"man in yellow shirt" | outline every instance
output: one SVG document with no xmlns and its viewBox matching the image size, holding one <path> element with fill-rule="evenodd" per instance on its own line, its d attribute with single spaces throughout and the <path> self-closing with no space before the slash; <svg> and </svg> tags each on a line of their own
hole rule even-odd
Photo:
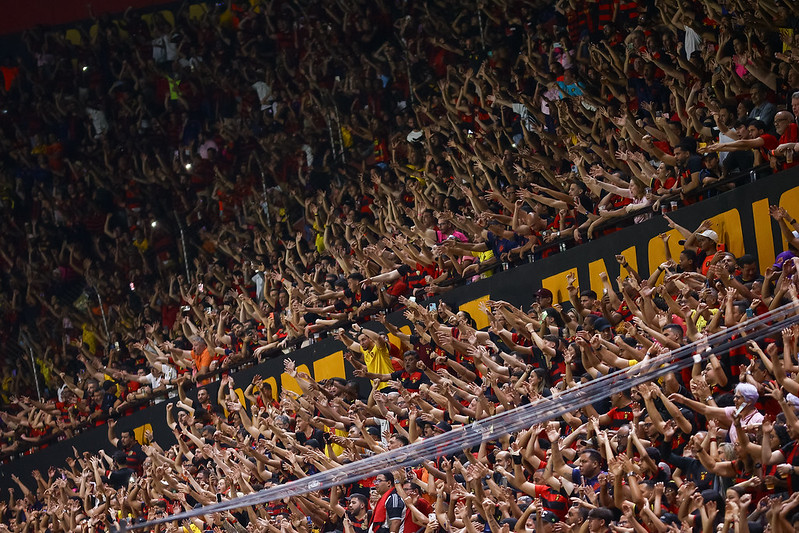
<svg viewBox="0 0 799 533">
<path fill-rule="evenodd" d="M 355 323 L 353 330 L 358 333 L 358 342 L 352 339 L 341 328 L 335 336 L 351 351 L 344 356 L 356 369 L 365 369 L 368 373 L 379 374 L 390 374 L 394 371 L 389 353 L 388 342 L 377 332 L 362 328 Z M 386 387 L 388 383 L 382 383 L 377 387 L 381 389 Z M 363 361 L 354 356 L 362 355 Z"/>
</svg>

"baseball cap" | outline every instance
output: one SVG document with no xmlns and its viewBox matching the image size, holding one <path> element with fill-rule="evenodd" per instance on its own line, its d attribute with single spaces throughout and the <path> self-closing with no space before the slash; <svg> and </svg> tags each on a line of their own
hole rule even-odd
<svg viewBox="0 0 799 533">
<path fill-rule="evenodd" d="M 714 231 L 709 229 L 697 234 L 700 236 L 705 237 L 715 242 L 718 242 L 718 234 Z"/>
<path fill-rule="evenodd" d="M 553 512 L 548 510 L 544 510 L 541 514 L 541 518 L 543 522 L 557 523 L 559 520 L 557 516 Z"/>
<path fill-rule="evenodd" d="M 535 293 L 537 297 L 541 298 L 542 297 L 547 297 L 551 298 L 553 297 L 553 293 L 549 290 L 545 288 L 541 288 Z"/>
<path fill-rule="evenodd" d="M 435 426 L 435 427 L 443 432 L 447 432 L 452 430 L 452 428 L 450 424 L 444 421 L 439 421 Z"/>
<path fill-rule="evenodd" d="M 785 262 L 795 257 L 794 253 L 789 251 L 785 251 L 777 255 L 773 268 L 778 270 L 782 269 Z"/>
<path fill-rule="evenodd" d="M 603 331 L 612 327 L 608 320 L 603 317 L 599 317 L 594 323 L 594 328 L 598 331 Z"/>
</svg>

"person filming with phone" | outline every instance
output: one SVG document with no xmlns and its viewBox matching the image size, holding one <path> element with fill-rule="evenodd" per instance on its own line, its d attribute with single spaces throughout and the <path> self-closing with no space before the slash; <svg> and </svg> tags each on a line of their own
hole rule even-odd
<svg viewBox="0 0 799 533">
<path fill-rule="evenodd" d="M 759 396 L 756 386 L 747 383 L 740 383 L 735 387 L 734 398 L 734 406 L 724 407 L 718 407 L 711 396 L 699 401 L 691 400 L 680 394 L 672 394 L 669 398 L 673 401 L 684 405 L 707 418 L 712 418 L 718 421 L 721 426 L 730 428 L 728 435 L 731 443 L 735 444 L 738 440 L 738 433 L 733 422 L 733 417 L 740 417 L 741 427 L 748 432 L 748 428 L 757 429 L 763 422 L 764 416 L 756 407 Z"/>
</svg>

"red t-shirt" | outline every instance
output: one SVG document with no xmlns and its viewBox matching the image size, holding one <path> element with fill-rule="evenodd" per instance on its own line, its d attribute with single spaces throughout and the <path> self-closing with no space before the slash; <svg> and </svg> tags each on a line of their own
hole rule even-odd
<svg viewBox="0 0 799 533">
<path fill-rule="evenodd" d="M 772 135 L 768 133 L 763 133 L 759 138 L 763 139 L 764 145 L 760 149 L 761 156 L 763 161 L 768 161 L 768 155 L 770 151 L 776 148 L 779 144 L 778 139 Z"/>
<path fill-rule="evenodd" d="M 779 144 L 792 143 L 799 142 L 799 126 L 793 121 L 782 134 L 779 140 Z M 783 170 L 799 165 L 799 154 L 794 154 L 794 159 L 792 163 L 783 162 L 779 167 Z"/>
</svg>

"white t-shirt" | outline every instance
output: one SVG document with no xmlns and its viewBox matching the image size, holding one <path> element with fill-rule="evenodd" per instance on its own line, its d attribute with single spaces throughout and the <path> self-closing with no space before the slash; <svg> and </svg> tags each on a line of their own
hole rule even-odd
<svg viewBox="0 0 799 533">
<path fill-rule="evenodd" d="M 263 81 L 258 81 L 252 85 L 256 92 L 261 103 L 260 109 L 263 111 L 269 107 L 269 98 L 272 94 L 271 87 Z"/>
<path fill-rule="evenodd" d="M 153 52 L 153 58 L 156 63 L 161 63 L 174 61 L 177 56 L 177 45 L 173 40 L 173 36 L 169 34 L 164 34 L 152 40 Z"/>
<path fill-rule="evenodd" d="M 163 364 L 161 366 L 162 371 L 161 375 L 156 377 L 152 372 L 148 374 L 144 377 L 153 390 L 158 389 L 166 381 L 170 381 L 178 377 L 175 369 L 169 365 Z M 170 392 L 167 396 L 171 398 L 174 397 L 174 387 L 169 386 Z M 154 403 L 159 403 L 164 401 L 164 397 L 159 397 L 154 400 Z"/>
<path fill-rule="evenodd" d="M 684 28 L 685 32 L 684 43 L 685 52 L 687 58 L 690 58 L 692 53 L 700 48 L 702 44 L 702 40 L 700 36 L 691 28 L 685 24 Z"/>
<path fill-rule="evenodd" d="M 86 111 L 92 121 L 96 136 L 102 135 L 108 128 L 108 123 L 105 115 L 103 111 L 89 107 L 87 107 Z"/>
</svg>

